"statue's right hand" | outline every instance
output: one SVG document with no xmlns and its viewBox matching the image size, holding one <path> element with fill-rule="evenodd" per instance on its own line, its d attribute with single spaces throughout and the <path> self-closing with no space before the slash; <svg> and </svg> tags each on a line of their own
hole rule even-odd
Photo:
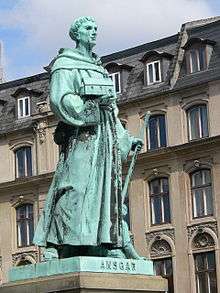
<svg viewBox="0 0 220 293">
<path fill-rule="evenodd" d="M 111 106 L 116 99 L 116 97 L 111 95 L 104 95 L 102 96 L 101 96 L 99 100 L 99 104 L 102 106 Z"/>
</svg>

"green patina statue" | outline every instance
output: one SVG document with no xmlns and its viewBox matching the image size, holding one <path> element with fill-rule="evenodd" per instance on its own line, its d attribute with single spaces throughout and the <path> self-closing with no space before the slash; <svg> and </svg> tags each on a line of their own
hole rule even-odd
<svg viewBox="0 0 220 293">
<path fill-rule="evenodd" d="M 69 32 L 70 36 L 76 43 L 76 49 L 61 49 L 53 62 L 50 79 L 50 100 L 51 108 L 60 121 L 55 132 L 54 140 L 60 147 L 60 156 L 56 171 L 46 199 L 46 203 L 35 232 L 34 243 L 39 246 L 45 247 L 44 255 L 46 260 L 54 258 L 62 258 L 74 256 L 108 256 L 140 259 L 131 242 L 127 225 L 123 219 L 123 209 L 125 214 L 127 208 L 123 207 L 122 186 L 122 160 L 125 160 L 131 149 L 142 145 L 142 141 L 129 135 L 120 123 L 116 101 L 116 95 L 112 81 L 107 72 L 103 67 L 100 59 L 92 50 L 96 43 L 97 25 L 92 17 L 81 17 L 72 24 Z"/>
</svg>

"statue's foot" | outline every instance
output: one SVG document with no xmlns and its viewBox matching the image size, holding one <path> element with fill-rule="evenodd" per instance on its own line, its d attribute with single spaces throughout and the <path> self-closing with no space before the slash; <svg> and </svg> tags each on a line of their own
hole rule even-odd
<svg viewBox="0 0 220 293">
<path fill-rule="evenodd" d="M 45 248 L 45 250 L 43 252 L 43 257 L 45 261 L 50 261 L 56 259 L 58 259 L 59 258 L 58 253 L 56 248 L 50 247 L 49 248 Z"/>
<path fill-rule="evenodd" d="M 111 249 L 113 250 L 108 250 L 108 252 L 106 256 L 108 257 L 117 258 L 121 258 L 125 259 L 126 257 L 122 250 L 123 249 Z"/>
</svg>

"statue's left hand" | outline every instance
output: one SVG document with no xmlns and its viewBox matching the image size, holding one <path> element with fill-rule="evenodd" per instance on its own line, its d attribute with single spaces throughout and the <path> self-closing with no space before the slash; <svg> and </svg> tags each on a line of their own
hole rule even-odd
<svg viewBox="0 0 220 293">
<path fill-rule="evenodd" d="M 142 148 L 144 143 L 142 139 L 134 137 L 132 143 L 131 151 L 132 150 L 133 152 L 137 147 L 137 151 L 140 151 Z"/>
</svg>

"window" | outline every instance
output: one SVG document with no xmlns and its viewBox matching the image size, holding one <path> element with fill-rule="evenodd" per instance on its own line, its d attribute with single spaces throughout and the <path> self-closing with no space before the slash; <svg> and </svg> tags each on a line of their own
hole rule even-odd
<svg viewBox="0 0 220 293">
<path fill-rule="evenodd" d="M 214 250 L 210 252 L 200 253 L 194 255 L 195 268 L 196 284 L 197 293 L 217 293 L 216 269 L 215 254 Z"/>
<path fill-rule="evenodd" d="M 18 247 L 29 246 L 32 244 L 33 237 L 34 231 L 33 212 L 33 205 L 31 204 L 25 204 L 16 208 L 16 212 L 17 232 L 17 243 Z"/>
<path fill-rule="evenodd" d="M 150 192 L 150 196 L 151 216 L 151 223 L 154 224 L 158 224 L 169 223 L 170 221 L 170 211 L 169 194 L 169 190 L 168 179 L 166 178 L 158 178 L 153 180 L 149 182 Z"/>
<path fill-rule="evenodd" d="M 153 260 L 154 270 L 156 275 L 159 275 L 167 279 L 168 281 L 168 293 L 172 293 L 174 292 L 173 281 L 173 273 L 172 262 L 172 258 L 170 257 L 171 258 L 166 258 L 157 260 Z"/>
<path fill-rule="evenodd" d="M 208 137 L 208 124 L 207 113 L 207 109 L 206 105 L 197 105 L 192 107 L 187 111 L 189 139 L 190 140 L 197 139 L 205 137 Z"/>
<path fill-rule="evenodd" d="M 117 93 L 121 93 L 121 86 L 120 81 L 121 83 L 120 78 L 120 72 L 116 72 L 116 73 L 109 74 L 109 76 L 112 80 L 114 85 L 115 91 Z"/>
<path fill-rule="evenodd" d="M 32 176 L 32 160 L 31 147 L 22 147 L 18 149 L 17 149 L 15 153 L 16 161 L 16 178 L 31 176 Z"/>
<path fill-rule="evenodd" d="M 149 85 L 160 82 L 162 81 L 161 72 L 161 68 L 160 61 L 153 61 L 155 62 L 148 63 L 146 64 L 147 68 L 147 84 Z"/>
<path fill-rule="evenodd" d="M 189 50 L 188 54 L 189 58 L 189 73 L 192 73 L 200 71 L 205 70 L 207 66 L 206 65 L 206 50 L 204 46 L 202 47 L 194 48 L 190 50 Z"/>
<path fill-rule="evenodd" d="M 18 118 L 22 118 L 30 116 L 30 97 L 22 97 L 17 100 L 18 106 Z"/>
<path fill-rule="evenodd" d="M 148 149 L 150 149 L 150 150 L 159 148 L 164 147 L 167 145 L 166 136 L 166 130 L 165 119 L 165 115 L 155 115 L 150 117 L 148 127 Z"/>
<path fill-rule="evenodd" d="M 191 174 L 191 187 L 193 206 L 193 217 L 195 218 L 200 217 L 209 216 L 213 214 L 213 208 L 212 191 L 211 178 L 211 174 L 210 170 L 206 169 L 202 170 L 200 170 L 195 172 Z"/>
</svg>

